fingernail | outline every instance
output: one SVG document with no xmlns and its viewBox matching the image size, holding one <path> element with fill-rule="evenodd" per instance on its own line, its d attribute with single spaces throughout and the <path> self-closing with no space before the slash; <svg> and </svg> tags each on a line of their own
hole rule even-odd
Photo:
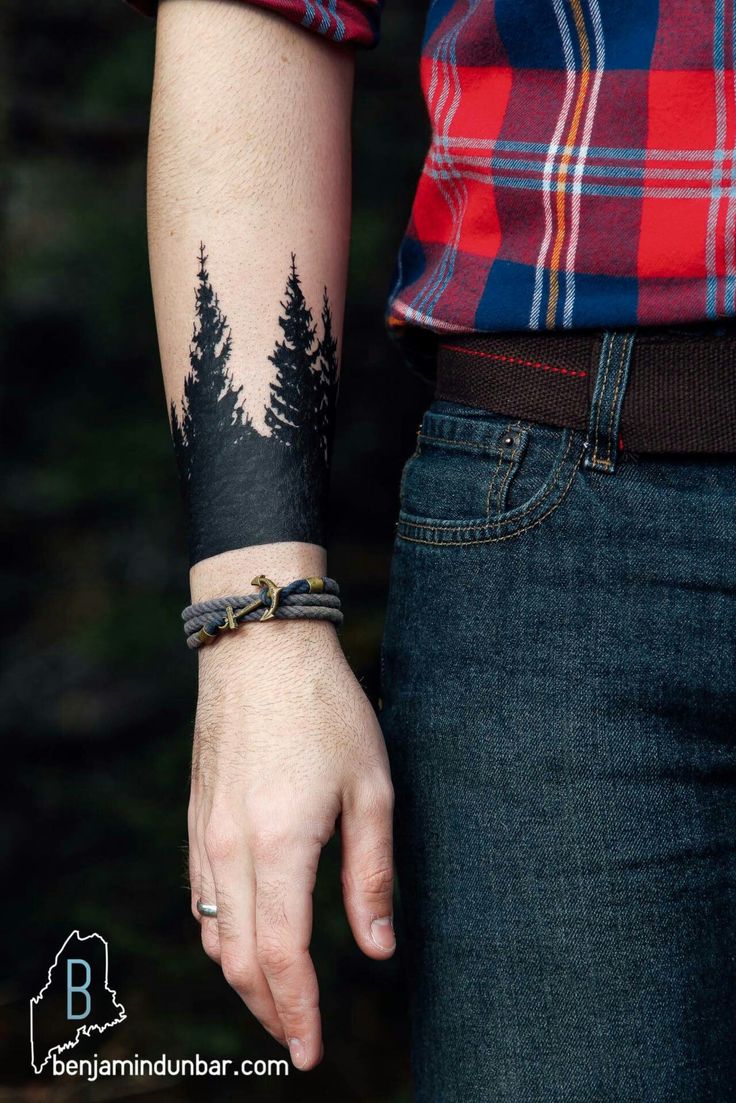
<svg viewBox="0 0 736 1103">
<path fill-rule="evenodd" d="M 392 950 L 395 946 L 395 937 L 393 927 L 393 921 L 391 916 L 374 919 L 371 923 L 370 930 L 372 940 L 379 949 L 386 950 Z"/>
<path fill-rule="evenodd" d="M 306 1059 L 303 1046 L 300 1040 L 295 1038 L 289 1039 L 289 1048 L 292 1061 L 297 1068 L 303 1067 Z"/>
</svg>

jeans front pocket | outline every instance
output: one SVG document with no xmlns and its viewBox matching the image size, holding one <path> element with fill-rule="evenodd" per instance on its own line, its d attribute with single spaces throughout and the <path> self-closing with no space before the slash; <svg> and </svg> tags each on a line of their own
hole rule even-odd
<svg viewBox="0 0 736 1103">
<path fill-rule="evenodd" d="M 573 482 L 583 454 L 583 436 L 576 431 L 503 416 L 438 400 L 425 414 L 417 436 L 417 447 L 402 471 L 398 536 L 406 540 L 429 544 L 465 544 L 504 539 L 540 524 L 560 504 Z"/>
</svg>

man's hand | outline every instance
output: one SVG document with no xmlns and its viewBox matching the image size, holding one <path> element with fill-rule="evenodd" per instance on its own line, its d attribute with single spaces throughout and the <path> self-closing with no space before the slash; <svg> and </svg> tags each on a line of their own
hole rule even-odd
<svg viewBox="0 0 736 1103">
<path fill-rule="evenodd" d="M 392 918 L 392 790 L 384 742 L 375 714 L 344 657 L 333 626 L 325 622 L 277 622 L 250 625 L 202 650 L 189 812 L 191 900 L 193 915 L 201 922 L 203 947 L 220 964 L 227 980 L 272 1035 L 289 1046 L 293 1063 L 302 1070 L 315 1066 L 322 1054 L 317 978 L 309 952 L 312 923 L 312 895 L 320 852 L 340 820 L 343 854 L 342 881 L 346 911 L 356 941 L 365 954 L 378 959 L 389 958 L 395 947 Z M 198 899 L 218 905 L 217 918 L 202 918 L 195 907 Z"/>
</svg>

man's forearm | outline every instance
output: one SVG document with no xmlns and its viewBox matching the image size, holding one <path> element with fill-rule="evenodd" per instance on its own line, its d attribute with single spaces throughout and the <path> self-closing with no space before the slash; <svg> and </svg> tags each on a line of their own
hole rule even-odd
<svg viewBox="0 0 736 1103">
<path fill-rule="evenodd" d="M 149 157 L 149 228 L 152 279 L 162 361 L 173 434 L 188 507 L 193 582 L 200 592 L 243 581 L 249 570 L 318 571 L 323 560 L 324 506 L 338 368 L 349 232 L 351 56 L 269 13 L 223 0 L 164 0 L 160 7 Z"/>
<path fill-rule="evenodd" d="M 188 505 L 193 600 L 246 591 L 254 575 L 264 573 L 278 581 L 325 573 L 323 513 L 342 321 L 349 228 L 349 125 L 353 62 L 350 53 L 259 9 L 218 0 L 163 0 L 160 6 L 149 168 L 150 251 L 156 314 L 171 423 Z M 392 954 L 392 794 L 386 753 L 377 719 L 342 652 L 334 627 L 328 621 L 274 620 L 224 635 L 213 647 L 201 649 L 188 822 L 191 911 L 199 923 L 203 947 L 266 1030 L 289 1047 L 294 1066 L 308 1070 L 319 1062 L 322 1048 L 317 977 L 309 951 L 312 929 L 312 891 L 322 848 L 340 823 L 345 908 L 357 942 L 365 954 L 381 961 Z"/>
</svg>

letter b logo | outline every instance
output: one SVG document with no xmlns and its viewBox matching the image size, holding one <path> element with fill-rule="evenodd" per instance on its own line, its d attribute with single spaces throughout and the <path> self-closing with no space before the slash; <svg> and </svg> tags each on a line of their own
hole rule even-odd
<svg viewBox="0 0 736 1103">
<path fill-rule="evenodd" d="M 89 991 L 91 980 L 91 969 L 89 964 L 86 960 L 68 958 L 67 963 L 67 1020 L 79 1020 L 87 1018 L 91 1011 L 91 999 Z M 79 1000 L 72 999 L 76 995 L 82 998 L 84 1010 L 79 1010 Z M 77 1006 L 77 1013 L 73 1012 L 75 1001 Z M 74 983 L 75 975 L 78 983 Z M 81 975 L 84 979 L 80 980 Z"/>
</svg>

